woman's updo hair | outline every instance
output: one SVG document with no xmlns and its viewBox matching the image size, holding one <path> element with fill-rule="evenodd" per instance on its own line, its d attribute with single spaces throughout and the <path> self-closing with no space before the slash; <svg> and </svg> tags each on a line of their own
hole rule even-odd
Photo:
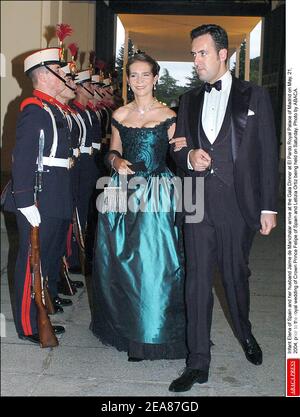
<svg viewBox="0 0 300 417">
<path fill-rule="evenodd" d="M 159 74 L 160 67 L 158 63 L 151 57 L 144 52 L 138 50 L 136 53 L 128 58 L 128 61 L 126 67 L 126 73 L 129 78 L 129 69 L 131 65 L 137 62 L 147 62 L 151 67 L 151 71 L 154 77 Z"/>
</svg>

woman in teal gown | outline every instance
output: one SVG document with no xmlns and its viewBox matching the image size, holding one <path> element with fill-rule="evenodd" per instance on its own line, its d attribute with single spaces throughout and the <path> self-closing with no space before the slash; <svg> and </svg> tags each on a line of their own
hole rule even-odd
<svg viewBox="0 0 300 417">
<path fill-rule="evenodd" d="M 186 357 L 185 332 L 184 277 L 182 240 L 178 229 L 175 225 L 176 201 L 176 191 L 172 184 L 173 175 L 166 165 L 166 159 L 170 138 L 174 135 L 176 116 L 174 112 L 153 98 L 153 88 L 157 82 L 159 66 L 152 58 L 142 53 L 131 57 L 127 66 L 128 81 L 136 100 L 114 112 L 112 122 L 112 137 L 108 159 L 114 171 L 109 186 L 119 186 L 123 174 L 128 175 L 127 180 L 131 178 L 138 179 L 140 185 L 131 190 L 127 190 L 128 207 L 124 210 L 112 211 L 101 203 L 98 221 L 92 280 L 91 309 L 91 331 L 106 345 L 111 345 L 122 351 L 127 351 L 129 360 L 136 361 L 146 359 L 177 359 Z M 134 164 L 142 161 L 145 165 L 134 170 Z M 184 144 L 179 141 L 175 146 L 179 151 Z"/>
</svg>

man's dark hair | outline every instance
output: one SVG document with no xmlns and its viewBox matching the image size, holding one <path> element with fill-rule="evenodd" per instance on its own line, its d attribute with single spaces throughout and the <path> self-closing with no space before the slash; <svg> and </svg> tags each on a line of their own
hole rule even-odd
<svg viewBox="0 0 300 417">
<path fill-rule="evenodd" d="M 151 57 L 145 53 L 143 52 L 138 52 L 128 58 L 128 61 L 126 67 L 126 73 L 128 77 L 129 75 L 129 66 L 136 62 L 145 62 L 149 63 L 151 67 L 151 71 L 153 75 L 154 76 L 158 75 L 160 68 L 159 64 Z"/>
<path fill-rule="evenodd" d="M 228 36 L 226 31 L 221 27 L 217 25 L 213 24 L 205 24 L 200 26 L 193 29 L 190 34 L 192 40 L 193 40 L 198 37 L 209 33 L 214 41 L 216 48 L 218 54 L 221 49 L 227 49 L 228 51 Z"/>
</svg>

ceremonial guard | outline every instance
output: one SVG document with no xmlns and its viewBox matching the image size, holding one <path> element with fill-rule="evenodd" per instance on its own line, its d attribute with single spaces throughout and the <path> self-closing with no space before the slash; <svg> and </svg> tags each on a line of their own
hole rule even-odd
<svg viewBox="0 0 300 417">
<path fill-rule="evenodd" d="M 72 169 L 70 169 L 73 209 L 73 219 L 76 214 L 78 200 L 79 186 L 79 158 L 80 152 L 79 148 L 83 129 L 80 121 L 75 110 L 71 108 L 68 104 L 69 101 L 75 98 L 76 85 L 74 81 L 76 74 L 76 66 L 74 60 L 60 69 L 65 73 L 66 88 L 55 98 L 59 101 L 61 113 L 63 113 L 67 120 L 71 136 L 71 154 L 70 154 Z M 58 282 L 58 292 L 67 295 L 74 295 L 76 292 L 76 288 L 80 288 L 83 287 L 83 281 L 72 281 L 68 272 L 68 266 L 67 257 L 71 255 L 74 245 L 72 245 L 73 226 L 73 222 L 67 221 L 65 224 L 65 229 L 62 234 L 60 249 L 62 262 L 57 265 L 56 274 Z"/>
<path fill-rule="evenodd" d="M 80 147 L 79 181 L 78 212 L 79 221 L 82 233 L 85 241 L 89 207 L 91 197 L 96 185 L 96 181 L 98 177 L 98 172 L 93 153 L 99 151 L 99 146 L 101 134 L 97 116 L 94 113 L 95 121 L 97 124 L 99 132 L 96 131 L 95 124 L 93 126 L 93 122 L 90 110 L 88 106 L 89 101 L 93 99 L 94 95 L 94 91 L 91 82 L 91 73 L 89 69 L 78 72 L 75 82 L 77 84 L 76 93 L 76 97 L 71 106 L 78 112 L 78 116 L 82 124 L 83 130 Z"/>
<path fill-rule="evenodd" d="M 103 85 L 101 81 L 101 76 L 98 74 L 94 74 L 91 78 L 91 83 L 93 87 L 94 93 L 93 101 L 92 99 L 91 101 L 95 109 L 96 114 L 100 122 L 101 128 L 101 132 L 103 132 L 101 113 L 100 109 L 98 107 L 99 101 L 101 104 L 102 98 L 103 100 L 104 95 L 101 94 L 101 90 L 99 93 L 99 88 L 101 89 L 101 86 Z M 103 137 L 101 133 L 101 138 Z"/>
<path fill-rule="evenodd" d="M 96 105 L 94 95 L 95 97 L 95 83 L 99 76 L 93 75 L 91 78 L 91 88 L 93 92 L 93 98 L 90 99 L 87 104 L 87 110 L 90 115 L 92 123 L 92 130 L 93 140 L 92 144 L 93 150 L 93 156 L 96 167 L 97 168 L 95 172 L 96 178 L 95 176 L 96 182 L 99 177 L 99 155 L 101 147 L 102 136 L 101 123 L 101 117 Z"/>
<path fill-rule="evenodd" d="M 95 174 L 93 191 L 90 199 L 89 206 L 85 239 L 85 254 L 86 258 L 85 269 L 85 273 L 88 274 L 91 272 L 94 246 L 95 233 L 97 225 L 98 213 L 96 206 L 96 202 L 99 192 L 96 188 L 96 183 L 101 174 L 101 170 L 104 163 L 101 159 L 101 143 L 102 139 L 101 118 L 99 111 L 96 106 L 96 98 L 95 87 L 96 83 L 100 82 L 100 75 L 92 75 L 91 80 L 91 85 L 94 95 L 94 97 L 87 103 L 87 110 L 90 114 L 92 122 L 92 128 L 93 140 L 92 144 L 93 148 L 93 157 L 95 165 Z"/>
<path fill-rule="evenodd" d="M 16 144 L 13 151 L 12 164 L 12 194 L 17 210 L 17 220 L 19 232 L 19 250 L 16 265 L 15 275 L 16 307 L 15 322 L 19 337 L 39 344 L 36 313 L 36 307 L 31 293 L 32 285 L 29 263 L 31 227 L 39 226 L 41 266 L 43 278 L 49 277 L 49 288 L 56 311 L 63 311 L 61 306 L 69 304 L 70 300 L 60 299 L 57 294 L 56 280 L 50 279 L 51 273 L 55 268 L 58 261 L 57 245 L 66 222 L 72 218 L 72 200 L 70 178 L 70 154 L 71 140 L 70 133 L 66 119 L 59 109 L 59 104 L 54 97 L 61 93 L 65 88 L 64 74 L 60 68 L 62 64 L 60 59 L 61 53 L 60 48 L 48 48 L 36 52 L 25 59 L 24 66 L 25 73 L 31 78 L 34 87 L 33 97 L 25 99 L 21 105 L 16 134 Z M 37 202 L 35 199 L 36 171 L 42 173 Z M 59 334 L 65 331 L 62 326 L 54 326 L 55 333 Z"/>
<path fill-rule="evenodd" d="M 101 117 L 102 125 L 102 139 L 100 161 L 100 176 L 110 175 L 105 164 L 104 165 L 105 156 L 109 150 L 111 134 L 111 124 L 112 110 L 113 104 L 112 97 L 111 78 L 104 78 L 104 74 L 100 72 L 100 82 L 95 84 L 95 95 L 97 99 L 97 107 L 100 113 Z"/>
<path fill-rule="evenodd" d="M 111 132 L 111 123 L 112 113 L 115 109 L 115 107 L 113 97 L 113 90 L 110 77 L 103 79 L 103 82 L 102 91 L 104 95 L 103 100 L 103 105 L 105 110 L 107 114 L 106 135 L 106 138 L 108 143 L 110 142 Z"/>
<path fill-rule="evenodd" d="M 101 148 L 99 158 L 99 176 L 101 177 L 109 174 L 109 173 L 105 164 L 104 161 L 105 156 L 109 149 L 109 139 L 110 139 L 107 135 L 109 131 L 110 127 L 109 125 L 110 121 L 109 113 L 106 109 L 103 101 L 105 96 L 105 92 L 103 90 L 103 74 L 92 75 L 92 81 L 94 89 L 94 105 L 97 110 L 97 115 L 101 121 Z"/>
</svg>

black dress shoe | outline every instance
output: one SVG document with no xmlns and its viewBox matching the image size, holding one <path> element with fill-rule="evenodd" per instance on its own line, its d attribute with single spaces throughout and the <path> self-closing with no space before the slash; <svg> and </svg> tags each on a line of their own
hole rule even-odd
<svg viewBox="0 0 300 417">
<path fill-rule="evenodd" d="M 54 313 L 52 313 L 48 312 L 49 315 L 60 313 L 63 313 L 64 311 L 62 307 L 58 305 L 55 305 L 53 302 Z"/>
<path fill-rule="evenodd" d="M 57 296 L 53 298 L 53 303 L 54 307 L 57 306 L 63 307 L 70 306 L 73 304 L 71 300 L 67 299 L 61 298 L 58 296 Z"/>
<path fill-rule="evenodd" d="M 208 381 L 208 371 L 205 371 L 197 369 L 186 368 L 182 375 L 178 378 L 173 381 L 169 387 L 169 391 L 176 392 L 182 392 L 190 390 L 195 383 L 199 383 L 200 384 L 204 383 Z"/>
<path fill-rule="evenodd" d="M 38 333 L 33 335 L 26 336 L 24 335 L 19 335 L 19 338 L 22 340 L 26 340 L 39 345 L 40 341 Z M 58 334 L 62 334 L 65 332 L 65 328 L 62 326 L 57 325 L 53 325 L 52 327 L 55 334 L 60 335 Z"/>
<path fill-rule="evenodd" d="M 51 326 L 53 327 L 54 333 L 58 335 L 61 334 L 65 333 L 65 328 L 62 326 L 56 325 Z"/>
<path fill-rule="evenodd" d="M 40 343 L 39 336 L 38 334 L 35 334 L 31 335 L 27 335 L 29 336 L 22 335 L 18 335 L 18 337 L 22 340 L 24 340 L 29 341 L 33 343 L 38 344 Z"/>
<path fill-rule="evenodd" d="M 139 362 L 144 360 L 142 358 L 132 357 L 128 357 L 128 361 L 131 362 Z"/>
<path fill-rule="evenodd" d="M 261 349 L 253 335 L 252 335 L 242 344 L 245 354 L 245 355 L 248 361 L 255 365 L 261 365 L 262 363 L 262 353 Z"/>
</svg>

